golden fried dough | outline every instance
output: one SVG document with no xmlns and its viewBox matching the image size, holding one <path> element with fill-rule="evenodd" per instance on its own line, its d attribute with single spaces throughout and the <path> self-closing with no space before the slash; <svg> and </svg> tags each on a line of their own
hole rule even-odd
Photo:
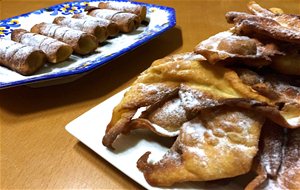
<svg viewBox="0 0 300 190">
<path fill-rule="evenodd" d="M 228 12 L 225 16 L 228 23 L 235 23 L 235 32 L 242 35 L 259 36 L 262 38 L 269 38 L 295 44 L 300 44 L 300 29 L 294 26 L 298 26 L 300 22 L 299 18 L 295 16 L 292 20 L 288 19 L 289 16 L 283 14 L 279 16 L 274 14 L 274 17 L 259 16 L 246 13 L 238 12 Z"/>
<path fill-rule="evenodd" d="M 193 57 L 191 53 L 187 53 L 165 58 L 154 62 L 151 67 L 142 73 L 134 83 L 122 100 L 114 109 L 112 119 L 107 128 L 106 133 L 103 139 L 103 144 L 108 147 L 112 148 L 112 144 L 117 137 L 122 133 L 126 133 L 135 128 L 147 128 L 154 131 L 158 128 L 152 125 L 150 119 L 153 123 L 170 132 L 178 130 L 179 125 L 188 118 L 178 117 L 176 118 L 181 121 L 171 128 L 157 120 L 153 122 L 153 118 L 146 117 L 147 121 L 143 120 L 132 121 L 132 119 L 139 108 L 145 107 L 146 112 L 150 105 L 160 104 L 175 97 L 177 92 L 180 102 L 178 106 L 185 111 L 187 116 L 196 114 L 204 108 L 213 107 L 224 104 L 241 107 L 253 110 L 265 115 L 274 121 L 285 127 L 295 128 L 300 126 L 300 92 L 299 87 L 294 87 L 283 82 L 270 82 L 262 77 L 255 79 L 262 82 L 250 84 L 248 78 L 255 78 L 255 76 L 239 74 L 240 76 L 233 70 L 217 65 L 212 65 L 207 62 L 196 57 Z M 166 117 L 159 120 L 166 120 L 169 118 L 161 111 L 158 113 Z M 275 98 L 269 94 L 280 96 Z M 268 89 L 266 84 L 273 87 Z M 137 126 L 137 122 L 144 124 Z M 268 90 L 273 93 L 267 93 Z M 129 126 L 130 122 L 134 123 Z M 172 125 L 171 122 L 166 122 Z M 158 134 L 163 134 L 157 131 Z"/>
<path fill-rule="evenodd" d="M 169 151 L 164 156 L 161 160 L 155 163 L 148 162 L 149 152 L 142 156 L 137 163 L 138 167 L 143 173 L 148 183 L 155 186 L 169 186 L 177 182 L 192 181 L 205 181 L 232 177 L 246 173 L 250 170 L 254 156 L 256 155 L 260 129 L 264 121 L 263 117 L 250 111 L 246 111 L 242 109 L 225 106 L 210 108 L 202 111 L 192 120 L 183 124 L 178 137 L 176 141 Z"/>
<path fill-rule="evenodd" d="M 201 42 L 195 47 L 194 51 L 204 56 L 209 62 L 213 64 L 217 62 L 222 61 L 222 63 L 231 63 L 229 64 L 239 63 L 237 64 L 243 63 L 253 67 L 260 67 L 271 64 L 271 58 L 275 55 L 279 55 L 284 54 L 279 51 L 277 46 L 273 43 L 265 44 L 261 43 L 261 42 L 254 38 L 250 38 L 246 36 L 240 36 L 233 33 L 233 31 L 224 31 L 226 32 L 221 32 Z"/>
<path fill-rule="evenodd" d="M 263 127 L 262 131 L 259 154 L 256 156 L 254 167 L 258 176 L 247 185 L 246 190 L 263 189 L 290 189 L 292 190 L 300 188 L 300 129 L 289 129 L 286 131 L 281 127 L 271 122 L 267 122 Z"/>
<path fill-rule="evenodd" d="M 112 118 L 106 130 L 106 134 L 103 139 L 103 143 L 104 145 L 112 148 L 112 144 L 119 134 L 126 133 L 131 130 L 129 126 L 130 121 L 135 114 L 138 108 L 145 107 L 161 101 L 179 89 L 186 92 L 181 94 L 187 108 L 191 102 L 197 102 L 197 100 L 191 99 L 193 95 L 198 98 L 198 104 L 192 105 L 192 109 L 197 108 L 203 108 L 203 100 L 206 96 L 215 101 L 220 101 L 231 98 L 240 98 L 245 97 L 258 100 L 262 102 L 267 102 L 272 103 L 268 99 L 254 92 L 250 87 L 243 84 L 236 73 L 233 71 L 222 67 L 210 65 L 197 55 L 193 55 L 192 53 L 187 53 L 185 54 L 177 55 L 172 57 L 168 57 L 154 62 L 151 67 L 142 73 L 134 83 L 122 100 L 114 109 Z M 213 102 L 211 106 L 215 106 L 217 104 Z"/>
</svg>

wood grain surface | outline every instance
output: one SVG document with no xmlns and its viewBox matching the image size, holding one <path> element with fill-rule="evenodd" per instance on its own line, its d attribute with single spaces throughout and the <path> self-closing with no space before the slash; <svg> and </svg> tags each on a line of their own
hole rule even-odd
<svg viewBox="0 0 300 190">
<path fill-rule="evenodd" d="M 146 69 L 155 60 L 174 53 L 192 51 L 195 45 L 206 38 L 218 32 L 228 29 L 230 25 L 225 22 L 224 14 L 230 10 L 246 11 L 246 0 L 147 0 L 143 2 L 169 6 L 176 9 L 177 17 L 177 26 L 159 37 L 146 44 L 73 82 L 54 86 L 35 88 L 23 86 L 0 90 L 1 163 L 0 161 L 1 173 L 1 189 L 129 189 L 141 189 L 142 187 L 120 172 L 65 131 L 64 126 L 77 117 L 131 84 L 139 73 Z M 34 10 L 65 2 L 65 0 L 0 0 L 0 19 L 4 19 Z M 257 2 L 267 7 L 281 7 L 284 11 L 289 13 L 300 14 L 300 0 L 261 0 Z"/>
</svg>

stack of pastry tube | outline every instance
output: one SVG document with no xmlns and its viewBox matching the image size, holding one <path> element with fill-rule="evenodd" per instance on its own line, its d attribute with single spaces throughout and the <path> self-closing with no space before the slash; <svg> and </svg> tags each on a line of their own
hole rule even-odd
<svg viewBox="0 0 300 190">
<path fill-rule="evenodd" d="M 43 23 L 45 22 L 38 24 L 34 25 L 31 29 L 31 32 L 36 33 L 50 37 L 58 40 L 68 44 L 73 48 L 74 52 L 81 55 L 85 55 L 90 53 L 94 51 L 98 46 L 98 42 L 96 38 L 94 36 L 82 31 L 72 29 L 67 27 L 63 27 L 58 25 L 49 23 Z"/>
<path fill-rule="evenodd" d="M 117 36 L 119 32 L 130 33 L 140 26 L 142 20 L 144 20 L 146 16 L 146 7 L 130 3 L 131 2 L 100 2 L 97 7 L 86 7 L 87 14 L 76 14 L 71 17 L 57 16 L 52 23 L 47 23 L 43 22 L 35 25 L 28 31 L 21 29 L 14 30 L 11 35 L 11 41 L 7 40 L 1 40 L 0 55 L 0 64 L 5 66 L 23 75 L 30 75 L 37 71 L 47 60 L 50 63 L 58 63 L 67 60 L 73 52 L 80 55 L 86 55 L 95 51 L 99 44 L 104 41 L 109 37 Z"/>
<path fill-rule="evenodd" d="M 90 7 L 86 9 L 88 11 L 88 15 L 93 16 L 99 18 L 106 19 L 110 20 L 114 22 L 119 26 L 119 30 L 122 32 L 127 33 L 129 33 L 133 31 L 140 26 L 141 21 L 139 16 L 136 15 L 131 13 L 125 12 L 109 9 L 102 9 L 95 7 Z"/>
<path fill-rule="evenodd" d="M 45 36 L 34 33 L 31 33 L 23 29 L 17 29 L 13 31 L 11 35 L 11 39 L 16 42 L 18 42 L 24 45 L 32 46 L 33 47 L 41 50 L 45 53 L 47 57 L 47 61 L 51 63 L 58 63 L 64 61 L 69 58 L 72 53 L 73 52 L 72 47 L 65 43 L 59 41 L 55 39 Z"/>
<path fill-rule="evenodd" d="M 119 34 L 119 29 L 117 24 L 111 21 L 106 19 L 98 18 L 83 14 L 76 14 L 71 18 L 79 19 L 90 20 L 98 23 L 97 24 L 97 25 L 105 27 L 107 31 L 106 31 L 108 36 L 113 37 Z"/>
<path fill-rule="evenodd" d="M 100 2 L 98 6 L 101 9 L 109 9 L 126 12 L 132 13 L 137 15 L 140 17 L 141 21 L 144 20 L 145 20 L 147 11 L 146 7 L 144 6 L 139 5 L 130 3 L 131 2 Z"/>
<path fill-rule="evenodd" d="M 108 36 L 107 31 L 105 26 L 101 25 L 98 24 L 98 22 L 91 20 L 85 19 L 81 19 L 69 18 L 62 16 L 58 17 L 56 17 L 53 22 L 55 24 L 68 27 L 73 29 L 76 30 L 80 30 L 87 33 L 95 36 L 99 42 L 102 42 L 106 40 Z"/>
<path fill-rule="evenodd" d="M 45 64 L 46 58 L 44 53 L 40 50 L 38 50 L 30 46 L 25 45 L 9 40 L 4 39 L 0 39 L 0 65 L 6 66 L 10 69 L 15 71 L 23 75 L 30 75 L 37 71 L 37 70 Z"/>
</svg>

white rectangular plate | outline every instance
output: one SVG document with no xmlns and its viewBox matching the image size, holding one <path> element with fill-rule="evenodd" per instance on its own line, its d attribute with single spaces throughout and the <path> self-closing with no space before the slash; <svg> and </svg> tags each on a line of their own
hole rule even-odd
<svg viewBox="0 0 300 190">
<path fill-rule="evenodd" d="M 173 8 L 149 4 L 134 2 L 133 3 L 146 6 L 147 10 L 146 20 L 150 22 L 147 26 L 142 24 L 136 31 L 128 34 L 121 34 L 114 38 L 106 40 L 106 43 L 98 48 L 93 54 L 86 56 L 80 56 L 72 55 L 68 60 L 58 64 L 52 65 L 46 65 L 32 76 L 23 76 L 0 65 L 0 89 L 31 83 L 43 82 L 56 79 L 65 79 L 77 75 L 86 73 L 91 70 L 101 66 L 113 59 L 122 55 L 132 50 L 158 36 L 169 29 L 175 26 L 176 22 L 175 10 Z M 83 1 L 68 2 L 21 15 L 3 20 L 0 20 L 0 38 L 10 39 L 11 32 L 15 29 L 22 28 L 28 30 L 30 30 L 33 25 L 43 22 L 52 22 L 56 16 L 63 16 L 70 17 L 74 14 L 83 13 L 86 6 L 97 6 L 100 0 L 89 0 Z M 112 1 L 127 2 L 127 0 L 114 0 Z"/>
<path fill-rule="evenodd" d="M 103 146 L 101 141 L 105 133 L 105 129 L 111 118 L 113 108 L 120 102 L 125 91 L 122 91 L 90 110 L 71 122 L 66 126 L 66 130 L 79 140 L 122 172 L 147 189 L 161 189 L 150 186 L 145 180 L 142 173 L 138 169 L 136 166 L 136 161 L 147 151 L 152 151 L 152 156 L 159 157 L 161 156 L 169 149 L 165 146 L 171 146 L 172 140 L 156 136 L 152 132 L 143 130 L 138 130 L 131 132 L 128 136 L 123 135 L 114 142 L 115 151 L 112 151 Z M 241 177 L 226 183 L 212 182 L 208 183 L 194 182 L 188 182 L 173 186 L 172 189 L 212 189 L 216 190 L 235 189 L 243 189 L 242 183 L 244 183 L 244 177 Z"/>
</svg>

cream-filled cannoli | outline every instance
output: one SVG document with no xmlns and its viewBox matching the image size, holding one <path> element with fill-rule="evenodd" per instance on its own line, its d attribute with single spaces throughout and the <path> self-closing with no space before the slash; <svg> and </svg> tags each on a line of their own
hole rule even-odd
<svg viewBox="0 0 300 190">
<path fill-rule="evenodd" d="M 106 27 L 107 32 L 108 36 L 112 36 L 111 37 L 115 36 L 119 34 L 119 28 L 117 24 L 107 19 L 99 18 L 98 18 L 84 14 L 76 14 L 71 18 L 80 19 L 91 20 L 98 23 L 99 26 L 103 26 Z"/>
<path fill-rule="evenodd" d="M 73 29 L 83 31 L 95 36 L 99 42 L 102 42 L 106 40 L 108 36 L 106 29 L 106 27 L 98 24 L 97 22 L 91 20 L 81 19 L 69 18 L 62 16 L 58 17 L 56 17 L 53 22 L 55 24 L 68 27 Z"/>
<path fill-rule="evenodd" d="M 88 15 L 100 18 L 102 18 L 110 20 L 116 23 L 119 27 L 120 31 L 125 33 L 129 33 L 133 31 L 137 28 L 138 28 L 141 22 L 140 18 L 137 15 L 130 13 L 123 12 L 115 10 L 106 9 L 102 9 L 91 7 L 87 9 L 88 13 Z"/>
<path fill-rule="evenodd" d="M 143 6 L 131 3 L 132 2 L 100 2 L 98 6 L 99 8 L 104 9 L 110 9 L 127 12 L 135 14 L 139 16 L 141 20 L 144 20 L 146 17 L 147 10 L 145 6 Z"/>
<path fill-rule="evenodd" d="M 38 50 L 30 46 L 25 45 L 9 40 L 0 38 L 0 65 L 2 65 L 23 75 L 30 75 L 34 73 L 41 67 L 45 64 L 46 58 L 45 54 L 40 50 Z"/>
<path fill-rule="evenodd" d="M 48 62 L 53 63 L 58 63 L 64 61 L 69 58 L 73 51 L 72 47 L 71 46 L 67 44 L 52 38 L 38 34 L 34 33 L 31 33 L 23 29 L 16 29 L 12 32 L 11 37 L 11 39 L 22 44 L 34 47 L 41 50 L 46 54 Z"/>
<path fill-rule="evenodd" d="M 31 29 L 31 32 L 36 33 L 50 37 L 58 40 L 68 44 L 73 48 L 74 52 L 78 54 L 85 55 L 90 53 L 94 51 L 98 46 L 98 42 L 95 36 L 92 35 L 81 31 L 72 29 L 67 27 L 63 27 L 58 25 L 49 23 L 43 23 L 45 22 L 38 24 L 34 25 Z"/>
</svg>

